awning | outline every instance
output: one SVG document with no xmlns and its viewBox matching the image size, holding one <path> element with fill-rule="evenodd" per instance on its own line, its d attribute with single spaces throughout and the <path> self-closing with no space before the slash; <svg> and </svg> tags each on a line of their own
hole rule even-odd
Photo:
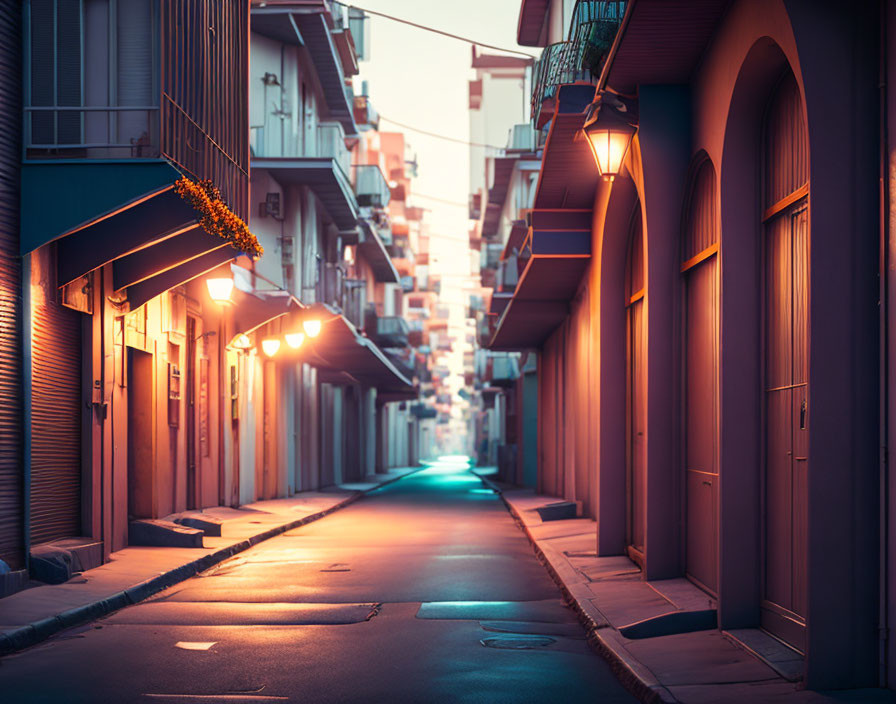
<svg viewBox="0 0 896 704">
<path fill-rule="evenodd" d="M 517 43 L 523 46 L 543 46 L 544 44 L 540 41 L 550 5 L 550 0 L 522 0 L 518 22 Z"/>
<path fill-rule="evenodd" d="M 113 273 L 113 288 L 117 291 L 122 290 L 191 261 L 220 248 L 230 249 L 229 259 L 237 255 L 227 242 L 197 227 L 183 233 L 119 258 L 112 263 Z"/>
<path fill-rule="evenodd" d="M 266 169 L 282 185 L 308 186 L 319 198 L 338 229 L 344 232 L 357 232 L 359 210 L 351 184 L 334 158 L 300 158 L 267 157 L 251 159 L 251 169 Z"/>
<path fill-rule="evenodd" d="M 297 24 L 315 66 L 330 116 L 342 124 L 347 136 L 356 135 L 358 131 L 353 118 L 353 100 L 346 89 L 345 77 L 334 40 L 324 15 L 324 3 L 320 3 L 320 10 L 315 11 L 316 3 L 306 3 L 293 17 Z"/>
<path fill-rule="evenodd" d="M 239 253 L 230 246 L 225 246 L 214 250 L 194 259 L 130 286 L 126 290 L 127 299 L 130 310 L 134 310 L 158 295 L 173 288 L 184 284 L 215 269 L 224 263 L 235 258 Z"/>
<path fill-rule="evenodd" d="M 363 218 L 360 222 L 360 235 L 358 247 L 358 252 L 367 262 L 374 274 L 377 281 L 388 283 L 399 283 L 400 277 L 385 246 L 376 229 L 369 221 Z"/>
<path fill-rule="evenodd" d="M 530 255 L 512 297 L 497 324 L 496 330 L 488 346 L 492 350 L 517 350 L 539 347 L 547 337 L 568 315 L 568 304 L 575 294 L 591 257 L 591 210 L 565 210 L 539 211 L 530 212 L 531 227 L 525 248 Z"/>
<path fill-rule="evenodd" d="M 324 323 L 319 337 L 305 341 L 309 346 L 307 362 L 327 373 L 346 373 L 363 385 L 377 388 L 379 399 L 394 400 L 409 400 L 418 398 L 418 392 L 411 380 L 404 376 L 374 343 L 359 333 L 353 325 L 334 309 L 327 305 L 316 304 L 311 307 L 311 314 L 320 316 Z"/>
<path fill-rule="evenodd" d="M 103 170 L 78 166 L 73 170 L 59 164 L 56 169 L 39 168 L 29 171 L 27 196 L 22 197 L 28 208 L 28 237 L 23 237 L 22 250 L 24 254 L 50 242 L 57 242 L 57 285 L 63 286 L 105 265 L 111 264 L 114 291 L 127 298 L 129 309 L 134 310 L 155 296 L 205 273 L 239 254 L 226 240 L 207 233 L 199 226 L 197 212 L 173 189 L 180 173 L 168 165 L 151 164 L 135 169 L 129 164 L 106 166 Z M 73 181 L 64 187 L 75 193 L 76 202 L 65 204 L 72 214 L 42 214 L 34 211 L 38 204 L 32 191 L 41 187 L 52 190 L 54 183 L 68 173 Z M 82 220 L 77 226 L 53 232 L 67 217 Z M 110 210 L 110 198 L 122 198 Z M 138 187 L 148 189 L 137 194 Z"/>
<path fill-rule="evenodd" d="M 731 0 L 638 0 L 630 2 L 621 27 L 602 72 L 601 83 L 622 94 L 635 94 L 639 84 L 684 84 L 688 82 L 717 26 L 730 4 Z"/>
<path fill-rule="evenodd" d="M 553 120 L 543 152 L 541 171 L 535 195 L 534 207 L 541 209 L 561 208 L 592 209 L 599 174 L 592 153 L 582 130 L 586 117 L 585 110 L 595 97 L 595 86 L 574 84 L 560 86 L 558 93 L 558 108 Z"/>
<path fill-rule="evenodd" d="M 232 293 L 232 299 L 234 307 L 234 320 L 235 330 L 239 333 L 248 334 L 267 323 L 290 313 L 299 311 L 303 308 L 292 295 L 283 290 L 245 292 L 235 287 Z"/>
<path fill-rule="evenodd" d="M 173 185 L 147 194 L 70 232 L 64 233 L 57 239 L 58 285 L 63 286 L 97 268 L 130 254 L 184 234 L 195 235 L 198 231 L 196 211 L 175 192 Z"/>
</svg>

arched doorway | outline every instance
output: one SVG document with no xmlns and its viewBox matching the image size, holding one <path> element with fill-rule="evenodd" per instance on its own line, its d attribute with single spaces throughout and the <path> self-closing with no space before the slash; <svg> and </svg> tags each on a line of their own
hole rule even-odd
<svg viewBox="0 0 896 704">
<path fill-rule="evenodd" d="M 685 214 L 680 268 L 683 279 L 683 309 L 682 324 L 684 387 L 683 455 L 685 474 L 685 520 L 686 538 L 685 567 L 687 576 L 715 596 L 718 588 L 718 378 L 719 318 L 718 233 L 716 211 L 715 173 L 710 159 L 704 158 L 694 171 Z"/>
<path fill-rule="evenodd" d="M 631 219 L 626 257 L 625 302 L 626 310 L 626 436 L 627 498 L 627 544 L 630 557 L 643 566 L 646 528 L 647 413 L 646 314 L 645 308 L 646 286 L 643 232 L 640 203 L 637 203 Z"/>
<path fill-rule="evenodd" d="M 802 101 L 793 73 L 787 70 L 773 92 L 763 123 L 763 184 L 764 318 L 763 371 L 765 456 L 763 478 L 763 529 L 764 565 L 762 607 L 762 627 L 803 651 L 805 642 L 806 586 L 809 389 L 808 367 L 809 241 L 808 208 L 808 146 Z"/>
</svg>

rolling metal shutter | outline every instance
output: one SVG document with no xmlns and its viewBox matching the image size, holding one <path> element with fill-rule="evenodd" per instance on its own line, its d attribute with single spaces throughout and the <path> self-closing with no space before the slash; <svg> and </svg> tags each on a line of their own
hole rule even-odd
<svg viewBox="0 0 896 704">
<path fill-rule="evenodd" d="M 55 277 L 50 273 L 44 287 L 32 286 L 33 304 L 32 334 L 31 499 L 31 543 L 37 544 L 60 538 L 75 537 L 81 533 L 81 314 L 57 304 L 55 297 Z M 55 261 L 50 261 L 46 271 L 55 273 Z"/>
<path fill-rule="evenodd" d="M 11 2 L 0 5 L 0 558 L 14 570 L 24 568 L 22 449 L 21 408 L 21 366 L 19 345 L 21 340 L 21 278 L 18 253 L 19 211 L 19 166 L 21 155 L 21 3 Z"/>
</svg>

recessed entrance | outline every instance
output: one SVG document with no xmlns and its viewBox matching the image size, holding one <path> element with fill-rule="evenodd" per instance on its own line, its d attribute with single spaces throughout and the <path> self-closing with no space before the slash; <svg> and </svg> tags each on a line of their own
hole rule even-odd
<svg viewBox="0 0 896 704">
<path fill-rule="evenodd" d="M 805 650 L 806 576 L 809 391 L 808 362 L 808 307 L 809 301 L 808 148 L 801 98 L 794 76 L 789 72 L 781 80 L 771 100 L 765 122 L 765 204 L 764 221 L 765 301 L 764 390 L 765 412 L 764 513 L 764 570 L 762 612 L 762 627 L 800 650 Z"/>
<path fill-rule="evenodd" d="M 631 221 L 626 264 L 626 286 L 625 290 L 626 312 L 626 455 L 627 477 L 627 545 L 632 558 L 642 564 L 645 546 L 646 522 L 645 510 L 646 496 L 647 430 L 646 341 L 645 315 L 646 280 L 644 274 L 643 230 L 640 203 L 636 207 Z"/>
</svg>

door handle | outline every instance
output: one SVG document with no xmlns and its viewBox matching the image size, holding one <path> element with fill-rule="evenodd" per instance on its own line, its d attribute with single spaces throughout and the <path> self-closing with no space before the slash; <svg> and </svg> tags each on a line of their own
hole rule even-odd
<svg viewBox="0 0 896 704">
<path fill-rule="evenodd" d="M 807 403 L 804 399 L 801 403 L 800 412 L 800 424 L 799 426 L 800 430 L 806 430 Z"/>
</svg>

